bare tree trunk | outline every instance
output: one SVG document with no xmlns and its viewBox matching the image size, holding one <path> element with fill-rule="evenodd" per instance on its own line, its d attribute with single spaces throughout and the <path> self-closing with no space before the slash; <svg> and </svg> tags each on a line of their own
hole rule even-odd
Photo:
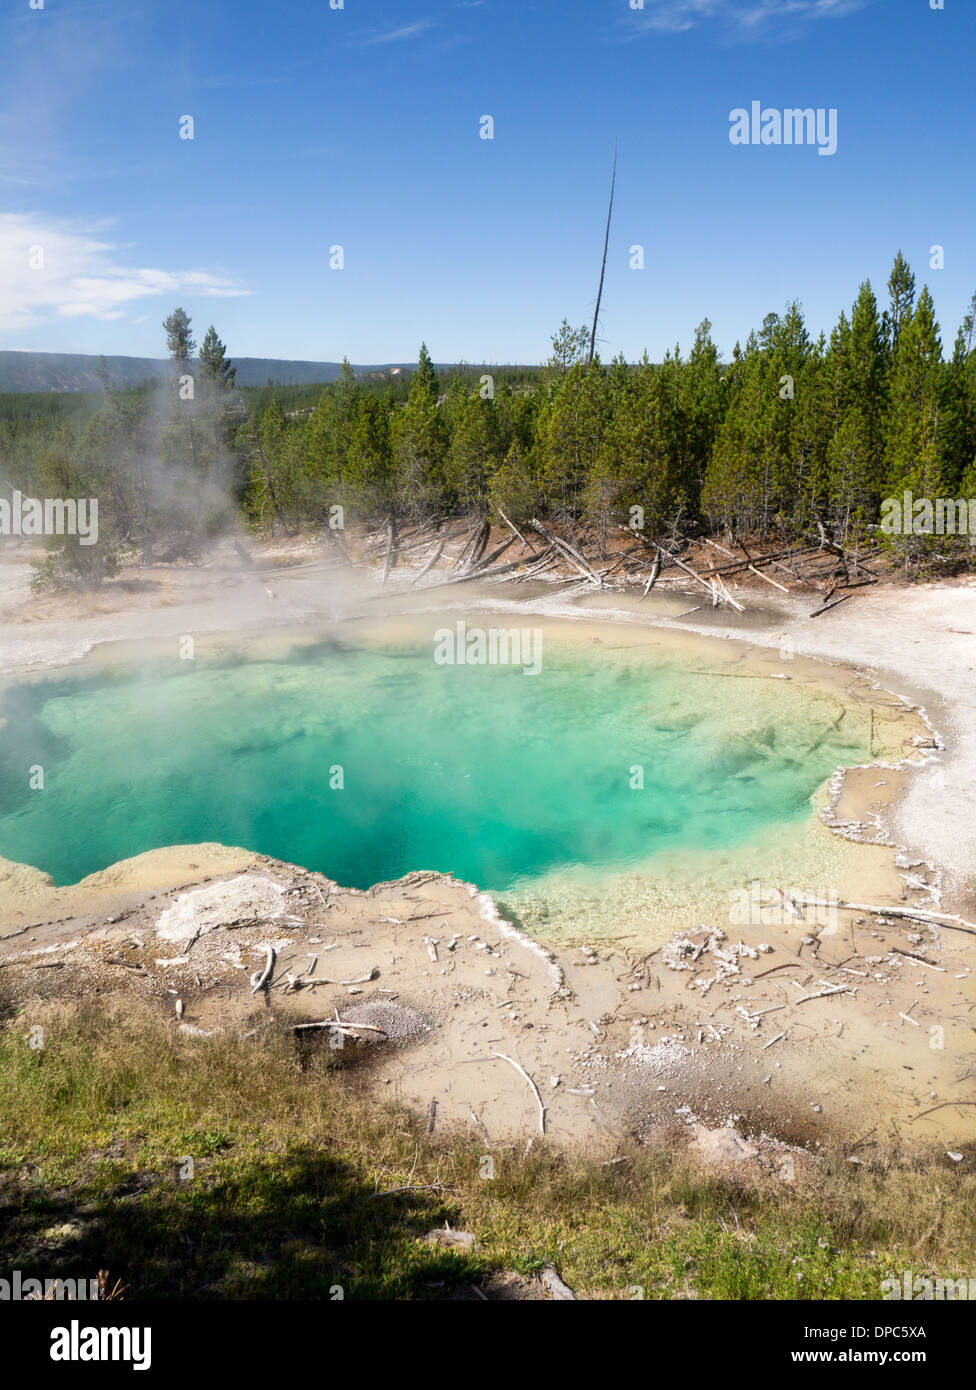
<svg viewBox="0 0 976 1390">
<path fill-rule="evenodd" d="M 604 280 L 614 196 L 617 156 L 617 143 L 615 140 L 612 173 L 611 187 L 599 284 L 590 342 L 588 366 L 592 365 L 595 352 L 595 345 L 598 317 L 601 304 Z"/>
</svg>

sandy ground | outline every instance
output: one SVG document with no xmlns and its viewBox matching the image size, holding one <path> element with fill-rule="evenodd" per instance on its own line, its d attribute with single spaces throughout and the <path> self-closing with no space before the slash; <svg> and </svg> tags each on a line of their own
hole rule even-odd
<svg viewBox="0 0 976 1390">
<path fill-rule="evenodd" d="M 811 1145 L 836 1137 L 865 1150 L 898 1141 L 959 1147 L 976 1140 L 971 1073 L 976 1072 L 976 997 L 971 989 L 971 935 L 946 923 L 939 927 L 862 911 L 841 912 L 827 929 L 787 914 L 767 924 L 695 932 L 682 928 L 674 942 L 637 956 L 622 943 L 549 951 L 505 924 L 486 895 L 439 875 L 413 875 L 362 895 L 321 877 L 223 846 L 176 847 L 131 859 L 65 890 L 24 866 L 7 865 L 0 881 L 0 988 L 26 1006 L 22 1019 L 52 995 L 142 991 L 157 1007 L 173 1010 L 174 1028 L 259 1027 L 267 1017 L 390 1019 L 379 1007 L 394 1002 L 414 1021 L 401 1038 L 356 1043 L 352 1032 L 344 1036 L 381 1094 L 392 1095 L 432 1116 L 432 1124 L 474 1126 L 488 1136 L 540 1133 L 539 1101 L 514 1061 L 534 1080 L 552 1139 L 609 1143 L 692 1115 Z M 915 588 L 878 586 L 814 621 L 815 602 L 796 594 L 772 599 L 748 590 L 747 614 L 736 619 L 672 592 L 644 601 L 615 594 L 575 603 L 537 588 L 516 598 L 520 611 L 649 625 L 776 649 L 779 660 L 806 656 L 862 668 L 885 687 L 922 704 L 943 745 L 907 777 L 907 790 L 847 778 L 835 815 L 842 821 L 873 798 L 886 808 L 890 832 L 905 849 L 897 874 L 892 848 L 888 896 L 855 900 L 886 905 L 922 904 L 971 919 L 976 865 L 976 587 L 970 581 Z M 176 642 L 185 633 L 233 634 L 264 641 L 267 628 L 352 619 L 374 600 L 376 580 L 367 574 L 339 581 L 333 556 L 312 546 L 269 558 L 263 570 L 246 569 L 229 548 L 207 567 L 133 575 L 93 599 L 37 599 L 28 590 L 27 554 L 6 552 L 0 556 L 0 671 L 17 676 L 75 660 L 96 645 L 137 639 Z M 516 600 L 496 589 L 439 590 L 435 601 L 510 611 Z M 266 959 L 266 945 L 276 946 L 272 984 L 251 995 L 250 976 Z M 205 931 L 186 941 L 158 936 L 202 910 Z M 316 975 L 352 983 L 287 988 L 317 954 Z M 222 890 L 207 911 L 188 897 L 208 882 L 243 885 Z"/>
<path fill-rule="evenodd" d="M 855 1157 L 911 1143 L 976 1150 L 976 1115 L 956 1102 L 970 1090 L 962 1079 L 976 1064 L 972 969 L 974 935 L 861 912 L 842 912 L 833 930 L 800 921 L 676 934 L 662 949 L 643 955 L 589 946 L 552 953 L 501 919 L 490 897 L 445 875 L 417 873 L 362 893 L 269 858 L 251 856 L 238 868 L 176 891 L 118 893 L 112 914 L 91 880 L 78 914 L 23 926 L 0 939 L 0 1003 L 26 1035 L 55 1001 L 137 996 L 192 1036 L 337 1020 L 347 1027 L 309 1030 L 320 1046 L 342 1044 L 341 1060 L 362 1069 L 375 1093 L 425 1114 L 433 1126 L 469 1128 L 490 1143 L 518 1135 L 611 1149 L 625 1136 L 645 1137 L 663 1125 L 730 1124 L 783 1145 L 846 1142 Z M 120 865 L 120 884 L 148 871 L 147 864 Z"/>
</svg>

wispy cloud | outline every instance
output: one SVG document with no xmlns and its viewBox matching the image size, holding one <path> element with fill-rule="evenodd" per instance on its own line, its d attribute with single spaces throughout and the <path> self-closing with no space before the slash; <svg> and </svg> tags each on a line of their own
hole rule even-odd
<svg viewBox="0 0 976 1390">
<path fill-rule="evenodd" d="M 37 215 L 0 213 L 0 331 L 25 329 L 52 319 L 89 317 L 104 320 L 125 319 L 130 305 L 151 296 L 183 294 L 207 297 L 234 297 L 249 293 L 229 279 L 201 270 L 171 270 L 123 265 L 119 246 L 101 238 L 106 224 L 88 227 L 53 221 Z"/>
<path fill-rule="evenodd" d="M 435 23 L 431 20 L 423 20 L 391 30 L 381 31 L 372 31 L 356 40 L 359 44 L 366 45 L 400 41 L 412 38 L 433 28 Z"/>
<path fill-rule="evenodd" d="M 644 8 L 632 11 L 632 32 L 684 32 L 709 22 L 717 22 L 727 29 L 743 34 L 764 33 L 792 24 L 830 18 L 841 18 L 863 8 L 871 0 L 644 0 Z"/>
</svg>

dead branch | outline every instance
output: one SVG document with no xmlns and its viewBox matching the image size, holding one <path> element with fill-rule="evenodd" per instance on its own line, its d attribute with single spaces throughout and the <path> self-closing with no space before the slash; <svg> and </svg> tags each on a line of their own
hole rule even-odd
<svg viewBox="0 0 976 1390">
<path fill-rule="evenodd" d="M 536 1085 L 524 1068 L 515 1060 L 504 1054 L 493 1053 L 484 1058 L 476 1058 L 462 1059 L 466 1062 L 480 1062 L 495 1059 L 504 1060 L 516 1069 L 529 1085 L 539 1106 L 539 1125 L 541 1134 L 545 1135 L 545 1126 L 546 1108 Z"/>
<path fill-rule="evenodd" d="M 932 925 L 963 931 L 976 936 L 976 926 L 955 915 L 927 912 L 914 908 L 881 907 L 840 901 L 837 906 L 842 909 L 866 913 L 883 917 L 895 917 L 919 921 Z"/>
<path fill-rule="evenodd" d="M 363 1031 L 373 1032 L 383 1037 L 388 1036 L 384 1030 L 375 1025 L 352 1023 L 338 1019 L 330 1020 L 312 1021 L 290 1025 L 289 1031 L 296 1032 L 308 1031 L 328 1028 L 344 1033 Z"/>
<path fill-rule="evenodd" d="M 563 551 L 583 574 L 602 586 L 602 581 L 582 554 L 567 542 L 556 535 L 539 521 L 533 518 L 530 524 L 546 539 L 559 550 Z"/>
<path fill-rule="evenodd" d="M 530 551 L 535 557 L 538 553 L 521 532 L 499 507 L 497 510 L 502 520 L 515 534 L 522 543 L 524 547 Z"/>
<path fill-rule="evenodd" d="M 825 604 L 810 614 L 809 617 L 814 618 L 837 607 L 848 599 L 851 595 L 845 594 L 834 601 Z"/>
<path fill-rule="evenodd" d="M 413 581 L 414 585 L 429 572 L 429 570 L 436 564 L 444 549 L 446 542 L 446 537 L 444 537 L 431 549 L 431 553 L 424 565 Z"/>
<path fill-rule="evenodd" d="M 263 971 L 251 976 L 252 987 L 250 992 L 252 996 L 255 994 L 269 982 L 273 972 L 276 956 L 274 949 L 270 944 L 266 948 L 266 961 Z"/>
</svg>

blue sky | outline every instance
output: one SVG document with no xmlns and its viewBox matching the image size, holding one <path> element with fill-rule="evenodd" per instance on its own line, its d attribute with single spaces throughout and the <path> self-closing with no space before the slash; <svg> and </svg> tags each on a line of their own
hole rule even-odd
<svg viewBox="0 0 976 1390">
<path fill-rule="evenodd" d="M 948 0 L 939 12 L 926 0 L 645 0 L 641 11 L 620 0 L 344 0 L 344 8 L 218 0 L 187 6 L 136 0 L 15 0 L 0 19 L 0 348 L 162 355 L 161 318 L 182 303 L 200 335 L 212 319 L 232 354 L 368 362 L 412 360 L 423 338 L 436 361 L 541 361 L 563 316 L 578 324 L 593 314 L 613 140 L 619 139 L 617 198 L 601 320 L 601 353 L 660 356 L 707 315 L 723 352 L 796 295 L 814 332 L 829 328 L 867 275 L 880 295 L 898 248 L 932 289 L 948 345 L 975 289 L 972 84 L 976 39 L 971 0 Z M 838 150 L 828 158 L 811 146 L 732 146 L 729 113 L 756 100 L 766 107 L 837 108 Z M 929 269 L 929 247 L 945 246 L 945 269 Z M 645 270 L 630 269 L 629 249 L 644 246 Z M 494 140 L 478 138 L 481 116 L 494 117 Z M 194 140 L 179 139 L 181 116 L 194 117 Z M 343 246 L 344 269 L 329 269 L 330 246 Z M 31 247 L 42 247 L 43 268 L 30 269 Z"/>
</svg>

